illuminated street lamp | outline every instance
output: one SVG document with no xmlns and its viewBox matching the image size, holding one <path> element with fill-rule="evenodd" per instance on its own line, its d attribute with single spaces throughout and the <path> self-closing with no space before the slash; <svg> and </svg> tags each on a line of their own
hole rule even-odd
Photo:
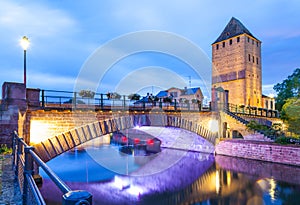
<svg viewBox="0 0 300 205">
<path fill-rule="evenodd" d="M 20 40 L 22 41 L 20 42 L 22 47 L 24 51 L 24 83 L 26 89 L 26 51 L 29 46 L 30 43 L 28 38 L 26 36 L 22 36 L 24 37 Z"/>
</svg>

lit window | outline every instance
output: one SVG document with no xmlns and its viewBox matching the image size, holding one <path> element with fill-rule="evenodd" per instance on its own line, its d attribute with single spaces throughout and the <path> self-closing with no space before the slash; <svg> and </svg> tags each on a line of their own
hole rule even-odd
<svg viewBox="0 0 300 205">
<path fill-rule="evenodd" d="M 225 42 L 223 42 L 223 47 L 225 47 Z"/>
<path fill-rule="evenodd" d="M 240 37 L 237 37 L 237 42 L 240 42 Z"/>
<path fill-rule="evenodd" d="M 232 39 L 230 39 L 229 44 L 232 45 Z"/>
</svg>

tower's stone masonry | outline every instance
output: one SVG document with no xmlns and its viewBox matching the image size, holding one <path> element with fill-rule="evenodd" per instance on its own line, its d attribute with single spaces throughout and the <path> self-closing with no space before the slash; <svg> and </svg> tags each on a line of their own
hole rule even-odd
<svg viewBox="0 0 300 205">
<path fill-rule="evenodd" d="M 255 107 L 262 107 L 262 92 L 261 47 L 261 42 L 256 38 L 236 19 L 233 17 L 219 37 L 212 45 L 212 60 L 213 64 L 212 79 L 212 86 L 216 88 L 221 87 L 225 90 L 229 90 L 229 97 L 228 101 L 233 104 L 248 105 Z"/>
</svg>

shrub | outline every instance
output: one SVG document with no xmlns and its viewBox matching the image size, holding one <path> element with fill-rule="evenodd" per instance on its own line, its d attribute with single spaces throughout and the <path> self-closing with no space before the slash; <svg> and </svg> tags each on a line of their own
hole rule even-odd
<svg viewBox="0 0 300 205">
<path fill-rule="evenodd" d="M 1 144 L 0 149 L 0 154 L 11 154 L 12 153 L 12 149 L 7 147 L 7 145 L 5 144 Z"/>
</svg>

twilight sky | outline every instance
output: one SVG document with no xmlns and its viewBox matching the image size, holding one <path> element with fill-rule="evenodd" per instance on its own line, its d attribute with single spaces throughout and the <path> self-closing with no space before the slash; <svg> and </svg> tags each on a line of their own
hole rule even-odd
<svg viewBox="0 0 300 205">
<path fill-rule="evenodd" d="M 19 44 L 21 37 L 25 35 L 30 39 L 31 43 L 27 53 L 27 87 L 49 89 L 73 91 L 78 76 L 88 59 L 100 47 L 125 34 L 148 30 L 168 32 L 191 42 L 202 50 L 210 62 L 211 58 L 211 43 L 215 41 L 233 15 L 240 20 L 250 31 L 254 36 L 262 41 L 263 91 L 266 95 L 274 93 L 272 88 L 274 84 L 280 82 L 293 72 L 300 64 L 300 1 L 296 0 L 255 0 L 249 1 L 219 0 L 188 0 L 184 1 L 174 0 L 155 1 L 89 0 L 85 1 L 63 0 L 39 0 L 28 1 L 22 0 L 0 0 L 0 32 L 1 36 L 0 45 L 0 67 L 1 71 L 0 80 L 1 86 L 5 81 L 12 82 L 23 82 L 23 51 Z M 173 86 L 189 86 L 189 76 L 191 76 L 191 86 L 206 86 L 209 91 L 210 78 L 199 77 L 192 68 L 183 61 L 175 57 L 164 53 L 144 51 L 127 56 L 117 61 L 105 72 L 96 88 L 97 92 L 120 91 L 127 93 L 136 92 L 153 92 Z M 140 86 L 140 90 L 126 90 L 128 86 L 133 88 L 133 84 Z M 202 70 L 210 76 L 209 64 Z M 101 68 L 101 58 L 98 62 Z M 168 83 L 161 83 L 165 79 Z M 208 92 L 203 94 L 209 96 Z"/>
</svg>

